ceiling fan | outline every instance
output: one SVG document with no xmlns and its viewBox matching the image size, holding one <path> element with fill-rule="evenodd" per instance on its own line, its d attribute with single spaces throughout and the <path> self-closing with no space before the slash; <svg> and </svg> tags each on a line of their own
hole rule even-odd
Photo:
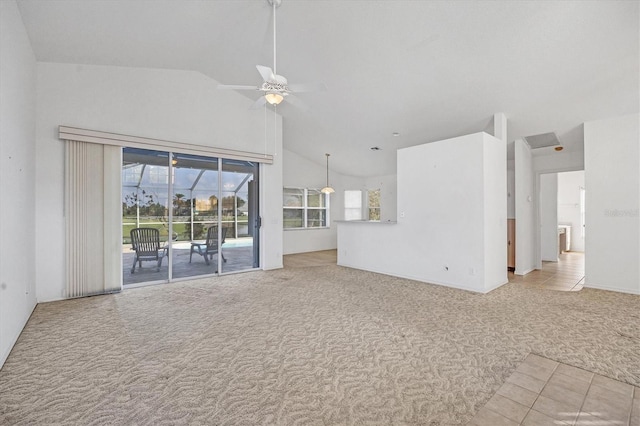
<svg viewBox="0 0 640 426">
<path fill-rule="evenodd" d="M 262 92 L 262 96 L 249 108 L 254 109 L 261 107 L 267 103 L 274 105 L 280 104 L 284 98 L 296 93 L 326 90 L 326 86 L 322 83 L 310 84 L 289 84 L 285 77 L 277 74 L 276 49 L 276 8 L 281 5 L 282 0 L 266 0 L 273 6 L 273 69 L 267 66 L 257 65 L 257 69 L 263 79 L 263 83 L 259 86 L 245 85 L 219 85 L 218 89 L 243 90 L 250 90 Z"/>
</svg>

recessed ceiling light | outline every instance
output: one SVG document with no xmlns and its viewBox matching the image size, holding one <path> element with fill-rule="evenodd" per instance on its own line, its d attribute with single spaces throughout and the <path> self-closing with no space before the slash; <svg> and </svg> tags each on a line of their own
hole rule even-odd
<svg viewBox="0 0 640 426">
<path fill-rule="evenodd" d="M 377 151 L 381 150 L 381 148 L 377 146 L 376 146 L 369 148 L 373 151 Z"/>
<path fill-rule="evenodd" d="M 556 152 L 557 151 L 562 151 L 563 149 L 563 147 L 562 146 L 558 146 L 554 148 Z"/>
<path fill-rule="evenodd" d="M 399 137 L 400 135 L 400 133 L 398 132 L 393 132 L 392 136 L 393 135 L 395 137 Z"/>
</svg>

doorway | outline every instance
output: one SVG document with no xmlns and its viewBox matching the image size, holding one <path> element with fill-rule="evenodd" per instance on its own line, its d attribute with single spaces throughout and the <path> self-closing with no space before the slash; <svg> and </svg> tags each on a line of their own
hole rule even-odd
<svg viewBox="0 0 640 426">
<path fill-rule="evenodd" d="M 259 267 L 259 240 L 258 163 L 253 162 L 134 148 L 123 148 L 122 181 L 122 203 L 123 281 L 124 285 L 148 284 L 255 269 Z M 146 257 L 141 262 L 132 231 L 137 228 L 150 228 L 157 237 L 157 256 Z"/>
<path fill-rule="evenodd" d="M 565 289 L 581 289 L 584 281 L 585 269 L 584 255 L 586 226 L 584 216 L 586 197 L 584 171 L 573 171 L 541 174 L 539 182 L 539 199 L 540 247 L 539 258 L 541 262 L 541 270 L 549 275 L 548 285 Z"/>
</svg>

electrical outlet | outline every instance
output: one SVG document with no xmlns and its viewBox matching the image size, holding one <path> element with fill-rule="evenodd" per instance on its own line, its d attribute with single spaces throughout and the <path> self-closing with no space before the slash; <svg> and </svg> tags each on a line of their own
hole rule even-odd
<svg viewBox="0 0 640 426">
<path fill-rule="evenodd" d="M 405 217 L 405 212 L 404 211 L 400 213 L 400 217 L 403 218 Z"/>
</svg>

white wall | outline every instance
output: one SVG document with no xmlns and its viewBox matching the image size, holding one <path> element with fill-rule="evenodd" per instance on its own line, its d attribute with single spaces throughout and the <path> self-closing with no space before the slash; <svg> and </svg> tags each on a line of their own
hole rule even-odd
<svg viewBox="0 0 640 426">
<path fill-rule="evenodd" d="M 278 269 L 283 267 L 283 219 L 282 210 L 283 188 L 283 169 L 285 160 L 283 150 L 283 120 L 282 116 L 277 116 L 276 123 L 266 123 L 267 135 L 274 133 L 274 125 L 276 126 L 274 139 L 271 140 L 274 157 L 273 165 L 261 165 L 260 194 L 260 214 L 262 221 L 260 244 L 260 267 L 265 270 Z M 241 116 L 246 111 L 243 106 L 236 112 Z M 257 128 L 259 124 L 252 122 L 252 127 Z M 253 149 L 258 149 L 255 145 Z"/>
<path fill-rule="evenodd" d="M 536 239 L 534 197 L 534 179 L 533 162 L 531 150 L 524 140 L 516 140 L 514 148 L 515 152 L 515 198 L 516 220 L 516 261 L 515 274 L 519 275 L 523 275 L 535 269 L 537 257 L 535 253 Z"/>
<path fill-rule="evenodd" d="M 394 243 L 386 247 L 386 254 L 394 263 L 402 258 L 400 271 L 406 271 L 424 281 L 478 291 L 484 289 L 484 264 L 483 260 L 484 244 L 484 155 L 482 134 L 475 134 L 398 150 L 397 154 L 399 230 L 399 235 L 388 239 Z"/>
<path fill-rule="evenodd" d="M 398 223 L 341 222 L 338 228 L 338 264 L 458 288 L 481 292 L 486 292 L 507 282 L 506 249 L 506 155 L 504 142 L 484 133 L 479 133 L 398 150 L 397 165 Z"/>
<path fill-rule="evenodd" d="M 508 160 L 507 173 L 507 217 L 510 219 L 515 219 L 515 160 Z"/>
<path fill-rule="evenodd" d="M 551 173 L 540 175 L 539 198 L 540 226 L 540 232 L 541 250 L 540 254 L 543 261 L 550 261 L 557 262 L 559 253 L 558 220 L 558 173 Z"/>
<path fill-rule="evenodd" d="M 284 248 L 284 254 L 290 254 L 335 249 L 337 245 L 337 229 L 335 221 L 344 219 L 344 189 L 363 189 L 363 179 L 340 174 L 330 169 L 329 182 L 336 191 L 330 195 L 330 228 L 283 230 Z M 283 155 L 284 159 L 283 182 L 285 187 L 322 189 L 326 185 L 326 158 L 318 159 L 325 162 L 323 165 L 311 161 L 291 151 L 284 150 Z M 282 209 L 282 195 L 279 200 L 281 211 Z"/>
<path fill-rule="evenodd" d="M 41 259 L 34 256 L 33 249 L 35 242 L 35 163 L 36 89 L 36 61 L 15 1 L 0 1 L 0 217 L 0 368 L 4 363 L 36 304 L 35 289 L 36 276 L 34 267 Z"/>
<path fill-rule="evenodd" d="M 580 189 L 585 187 L 585 175 L 584 171 L 577 171 L 573 172 L 558 173 L 558 224 L 571 226 L 571 251 L 584 252 L 584 239 L 581 228 L 580 197 Z"/>
<path fill-rule="evenodd" d="M 35 255 L 39 260 L 36 265 L 37 287 L 38 302 L 65 298 L 64 272 L 63 167 L 64 144 L 57 137 L 58 125 L 67 125 L 110 132 L 254 152 L 276 152 L 274 165 L 263 166 L 261 191 L 263 234 L 262 267 L 266 269 L 281 267 L 282 263 L 282 125 L 274 137 L 273 120 L 267 120 L 267 125 L 272 127 L 265 132 L 264 110 L 247 110 L 253 101 L 234 92 L 217 90 L 217 82 L 197 72 L 185 71 L 46 63 L 37 63 L 38 81 L 36 148 L 36 232 L 47 237 L 36 245 Z"/>
<path fill-rule="evenodd" d="M 626 116 L 585 123 L 585 181 L 587 192 L 586 197 L 585 286 L 590 287 L 640 294 L 640 151 L 639 147 L 640 135 L 640 114 Z"/>
<path fill-rule="evenodd" d="M 484 196 L 483 200 L 484 210 L 484 231 L 483 235 L 484 241 L 484 274 L 485 292 L 503 284 L 507 281 L 507 196 L 507 174 L 506 141 L 484 134 L 483 140 L 484 157 L 483 172 Z M 504 120 L 502 133 L 506 138 L 506 120 L 502 114 Z"/>
</svg>

